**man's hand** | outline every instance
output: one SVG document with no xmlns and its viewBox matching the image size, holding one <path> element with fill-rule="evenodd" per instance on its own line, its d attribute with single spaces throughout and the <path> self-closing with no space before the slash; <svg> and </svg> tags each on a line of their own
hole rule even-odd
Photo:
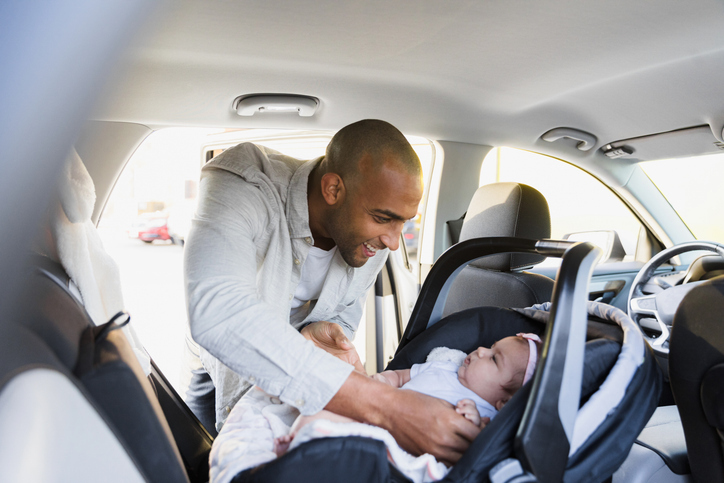
<svg viewBox="0 0 724 483">
<path fill-rule="evenodd" d="M 402 448 L 413 454 L 420 454 L 429 453 L 447 465 L 451 465 L 457 462 L 478 434 L 481 429 L 456 412 L 453 406 L 446 401 L 411 391 L 397 391 L 394 407 L 403 410 L 390 415 L 390 427 L 382 426 L 388 429 Z"/>
<path fill-rule="evenodd" d="M 481 430 L 455 411 L 453 406 L 445 401 L 412 391 L 396 389 L 367 377 L 352 373 L 336 395 L 332 399 L 326 408 L 336 413 L 364 422 L 382 427 L 388 430 L 402 448 L 414 455 L 429 453 L 446 464 L 450 465 L 456 463 Z"/>
<path fill-rule="evenodd" d="M 306 326 L 301 330 L 301 334 L 317 346 L 342 360 L 354 366 L 355 370 L 366 375 L 364 368 L 361 363 L 360 358 L 352 342 L 348 339 L 339 325 L 331 322 L 323 321 L 312 323 Z"/>
</svg>

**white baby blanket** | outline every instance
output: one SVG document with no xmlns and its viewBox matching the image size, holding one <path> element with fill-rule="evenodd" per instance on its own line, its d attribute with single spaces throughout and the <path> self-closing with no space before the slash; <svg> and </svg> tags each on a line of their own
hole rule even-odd
<svg viewBox="0 0 724 483">
<path fill-rule="evenodd" d="M 229 483 L 238 473 L 273 460 L 277 457 L 274 451 L 274 439 L 289 433 L 290 428 L 299 413 L 296 409 L 267 394 L 255 387 L 240 400 L 232 411 L 215 441 L 210 454 L 210 483 Z M 430 482 L 442 479 L 450 470 L 428 453 L 417 458 L 402 450 L 389 432 L 381 428 L 361 423 L 341 423 L 324 420 L 317 420 L 300 429 L 289 447 L 290 451 L 303 443 L 320 438 L 352 436 L 363 436 L 380 440 L 386 444 L 390 458 L 401 472 L 414 482 Z"/>
</svg>

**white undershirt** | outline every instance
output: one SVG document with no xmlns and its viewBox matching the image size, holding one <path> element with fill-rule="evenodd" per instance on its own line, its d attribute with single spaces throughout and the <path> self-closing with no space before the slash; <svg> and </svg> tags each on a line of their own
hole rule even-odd
<svg viewBox="0 0 724 483">
<path fill-rule="evenodd" d="M 291 306 L 290 312 L 292 316 L 298 312 L 307 302 L 318 299 L 331 264 L 333 257 L 337 250 L 336 246 L 328 251 L 312 246 L 302 267 L 300 280 L 295 291 Z"/>
</svg>

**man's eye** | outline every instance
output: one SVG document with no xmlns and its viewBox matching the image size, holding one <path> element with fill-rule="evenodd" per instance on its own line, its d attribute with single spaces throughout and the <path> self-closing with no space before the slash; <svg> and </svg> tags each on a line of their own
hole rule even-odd
<svg viewBox="0 0 724 483">
<path fill-rule="evenodd" d="M 391 220 L 388 218 L 381 217 L 377 216 L 374 216 L 374 218 L 376 222 L 382 224 L 387 223 Z"/>
</svg>

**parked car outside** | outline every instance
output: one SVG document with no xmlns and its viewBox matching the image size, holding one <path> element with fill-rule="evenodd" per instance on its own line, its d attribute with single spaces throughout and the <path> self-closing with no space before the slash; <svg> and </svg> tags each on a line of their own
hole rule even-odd
<svg viewBox="0 0 724 483">
<path fill-rule="evenodd" d="M 405 222 L 403 229 L 403 236 L 405 243 L 407 254 L 412 257 L 417 255 L 418 250 L 421 215 L 419 213 L 414 218 Z"/>
<path fill-rule="evenodd" d="M 149 244 L 156 240 L 171 240 L 172 238 L 169 232 L 168 225 L 169 216 L 164 213 L 157 212 L 155 213 L 146 213 L 139 216 L 128 231 L 129 238 L 136 238 L 145 243 Z"/>
</svg>

